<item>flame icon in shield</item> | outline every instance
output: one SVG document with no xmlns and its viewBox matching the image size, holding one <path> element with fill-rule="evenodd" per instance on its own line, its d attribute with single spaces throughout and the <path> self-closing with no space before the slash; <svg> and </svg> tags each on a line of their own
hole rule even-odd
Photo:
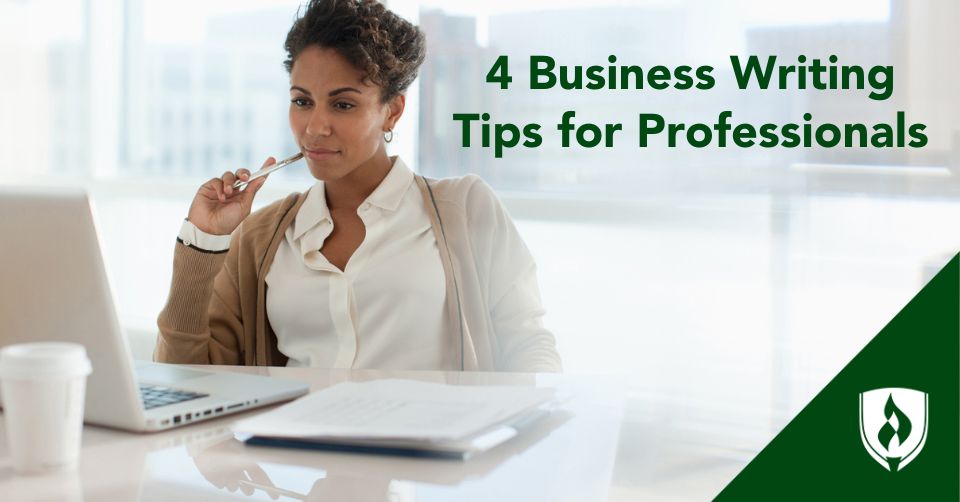
<svg viewBox="0 0 960 502">
<path fill-rule="evenodd" d="M 860 393 L 860 431 L 863 444 L 868 453 L 882 466 L 893 473 L 906 467 L 921 451 L 926 441 L 928 425 L 928 394 L 920 391 L 903 388 L 883 388 Z"/>
</svg>

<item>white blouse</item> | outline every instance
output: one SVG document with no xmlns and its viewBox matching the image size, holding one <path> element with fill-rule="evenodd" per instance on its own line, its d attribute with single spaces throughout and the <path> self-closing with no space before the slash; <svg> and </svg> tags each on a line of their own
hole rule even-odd
<svg viewBox="0 0 960 502">
<path fill-rule="evenodd" d="M 366 228 L 365 237 L 341 272 L 319 251 L 334 228 L 326 203 L 324 184 L 321 180 L 311 188 L 292 225 L 288 228 L 265 280 L 267 285 L 266 306 L 268 319 L 277 336 L 279 350 L 289 357 L 288 366 L 425 370 L 452 369 L 443 366 L 446 356 L 444 343 L 446 284 L 439 252 L 422 196 L 414 181 L 414 174 L 397 156 L 389 173 L 357 210 Z"/>
<path fill-rule="evenodd" d="M 447 280 L 437 243 L 438 235 L 430 228 L 434 219 L 430 202 L 425 203 L 420 183 L 399 158 L 394 158 L 391 171 L 357 211 L 366 228 L 365 238 L 342 271 L 331 265 L 319 251 L 334 227 L 325 202 L 324 183 L 316 183 L 301 201 L 298 211 L 286 228 L 265 280 L 267 317 L 278 339 L 279 349 L 288 356 L 290 365 L 395 369 L 460 369 L 457 356 L 449 354 L 451 328 L 465 322 L 473 357 L 483 356 L 483 361 L 471 361 L 471 366 L 510 371 L 562 371 L 554 336 L 542 325 L 543 309 L 537 284 L 535 263 L 508 214 L 489 186 L 475 174 L 433 181 L 451 253 L 453 272 L 459 271 L 464 296 L 448 305 L 446 294 L 457 286 Z M 186 220 L 179 236 L 184 245 L 209 252 L 228 252 L 231 236 L 212 236 L 202 233 Z"/>
</svg>

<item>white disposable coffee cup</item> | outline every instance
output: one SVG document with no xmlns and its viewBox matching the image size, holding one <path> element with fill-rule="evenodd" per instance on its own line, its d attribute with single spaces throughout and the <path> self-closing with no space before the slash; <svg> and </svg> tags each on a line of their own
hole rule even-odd
<svg viewBox="0 0 960 502">
<path fill-rule="evenodd" d="M 9 449 L 15 471 L 22 473 L 36 473 L 71 470 L 76 468 L 80 450 L 86 380 L 91 371 L 91 365 L 83 345 L 55 342 L 43 342 L 12 345 L 0 350 L 0 384 L 2 388 L 5 427 Z"/>
</svg>

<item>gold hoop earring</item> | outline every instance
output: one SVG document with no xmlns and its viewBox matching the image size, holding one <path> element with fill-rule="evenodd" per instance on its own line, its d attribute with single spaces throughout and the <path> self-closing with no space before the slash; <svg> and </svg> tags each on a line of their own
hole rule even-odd
<svg viewBox="0 0 960 502">
<path fill-rule="evenodd" d="M 387 134 L 384 135 L 384 140 L 388 143 L 392 141 L 393 137 L 393 133 L 392 129 L 387 131 Z"/>
</svg>

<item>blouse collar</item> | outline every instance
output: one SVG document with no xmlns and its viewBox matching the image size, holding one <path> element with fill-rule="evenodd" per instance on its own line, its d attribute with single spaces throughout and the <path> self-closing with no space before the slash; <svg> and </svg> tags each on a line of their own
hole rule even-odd
<svg viewBox="0 0 960 502">
<path fill-rule="evenodd" d="M 364 201 L 361 206 L 365 204 L 379 207 L 386 210 L 395 211 L 399 205 L 414 179 L 414 172 L 397 156 L 391 156 L 392 165 L 384 179 Z M 308 191 L 306 197 L 295 218 L 293 231 L 293 238 L 298 239 L 311 229 L 325 221 L 332 222 L 326 201 L 324 181 L 317 181 Z"/>
</svg>

